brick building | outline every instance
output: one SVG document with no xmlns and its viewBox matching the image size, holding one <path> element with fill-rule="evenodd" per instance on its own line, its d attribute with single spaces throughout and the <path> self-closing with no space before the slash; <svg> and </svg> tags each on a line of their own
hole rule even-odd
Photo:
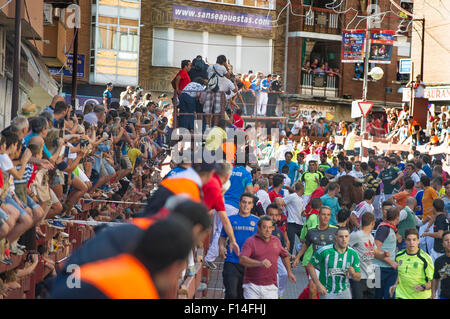
<svg viewBox="0 0 450 319">
<path fill-rule="evenodd" d="M 201 54 L 210 63 L 214 63 L 218 55 L 223 54 L 229 59 L 234 68 L 234 73 L 245 73 L 250 70 L 268 73 L 283 74 L 284 67 L 285 21 L 285 14 L 273 25 L 269 21 L 275 21 L 279 12 L 285 5 L 287 1 L 261 0 L 223 0 L 209 1 L 205 0 L 191 1 L 184 0 L 166 1 L 148 0 L 142 1 L 141 16 L 141 34 L 139 76 L 139 83 L 145 88 L 152 91 L 162 91 L 171 90 L 170 82 L 178 71 L 183 59 L 192 59 Z M 255 22 L 246 24 L 241 23 L 246 17 Z M 221 21 L 221 15 L 229 17 L 230 21 Z"/>
<path fill-rule="evenodd" d="M 311 1 L 305 0 L 292 1 L 294 13 L 298 16 L 290 15 L 290 21 L 295 21 L 289 24 L 288 92 L 296 92 L 290 98 L 290 102 L 294 107 L 298 106 L 307 113 L 313 109 L 325 112 L 334 109 L 336 120 L 351 120 L 351 101 L 362 98 L 363 81 L 354 79 L 355 75 L 355 63 L 341 63 L 342 35 L 342 29 L 366 29 L 366 21 L 354 15 L 363 16 L 367 14 L 367 5 L 371 5 L 369 14 L 379 14 L 377 19 L 372 20 L 372 29 L 390 30 L 397 31 L 403 19 L 390 12 L 383 17 L 382 13 L 390 10 L 390 1 L 366 0 L 353 0 L 343 1 L 339 7 L 330 6 L 331 1 L 314 1 L 312 7 L 308 6 Z M 410 56 L 410 44 L 407 37 L 408 31 L 403 34 L 396 35 L 390 64 L 375 64 L 383 69 L 384 75 L 380 81 L 369 81 L 367 100 L 374 102 L 374 110 L 382 110 L 382 107 L 397 107 L 401 105 L 402 96 L 400 90 L 407 80 L 398 75 L 398 60 Z M 318 59 L 320 64 L 328 61 L 330 67 L 338 69 L 341 77 L 316 78 L 302 72 L 301 68 L 306 62 Z M 369 71 L 376 65 L 370 64 Z"/>
</svg>

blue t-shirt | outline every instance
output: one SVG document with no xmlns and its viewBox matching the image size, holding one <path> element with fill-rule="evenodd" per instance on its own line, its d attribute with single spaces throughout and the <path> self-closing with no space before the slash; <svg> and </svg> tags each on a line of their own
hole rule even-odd
<svg viewBox="0 0 450 319">
<path fill-rule="evenodd" d="M 265 79 L 261 81 L 261 85 L 260 90 L 262 92 L 268 92 L 270 84 L 270 82 L 266 79 Z"/>
<path fill-rule="evenodd" d="M 281 160 L 280 162 L 279 160 L 278 170 L 280 174 L 282 171 L 283 166 L 286 165 L 289 167 L 289 173 L 287 174 L 288 176 L 291 180 L 291 184 L 292 184 L 295 178 L 295 173 L 299 168 L 298 164 L 292 161 L 290 163 L 286 163 L 286 161 L 285 160 Z M 289 186 L 291 186 L 290 184 Z"/>
<path fill-rule="evenodd" d="M 260 85 L 256 85 L 257 79 L 256 79 L 252 81 L 251 84 L 250 89 L 256 92 L 260 90 Z"/>
<path fill-rule="evenodd" d="M 333 225 L 337 225 L 337 213 L 340 209 L 340 206 L 338 202 L 338 198 L 336 197 L 331 198 L 328 194 L 326 194 L 319 198 L 322 200 L 322 206 L 326 206 L 330 207 L 331 211 L 331 216 L 329 224 Z"/>
<path fill-rule="evenodd" d="M 450 198 L 445 197 L 441 199 L 444 201 L 445 207 L 445 212 L 446 210 L 447 214 L 450 214 Z"/>
<path fill-rule="evenodd" d="M 28 147 L 28 145 L 31 139 L 32 138 L 39 135 L 36 133 L 31 133 L 31 134 L 27 136 L 22 140 L 24 141 L 23 145 L 26 147 Z M 52 156 L 52 155 L 49 151 L 45 143 L 44 144 L 43 149 L 43 153 L 49 158 L 53 157 Z"/>
<path fill-rule="evenodd" d="M 424 191 L 422 190 L 420 190 L 416 195 L 415 197 L 417 202 L 417 205 L 420 206 L 420 210 L 418 210 L 416 211 L 416 215 L 422 216 L 423 214 L 423 209 L 422 202 Z"/>
<path fill-rule="evenodd" d="M 243 217 L 239 214 L 229 216 L 230 223 L 232 227 L 236 241 L 241 250 L 246 240 L 257 233 L 257 225 L 259 218 L 253 215 L 249 215 L 248 217 Z M 227 253 L 225 261 L 235 263 L 239 263 L 239 257 L 232 250 L 231 254 L 227 245 Z M 223 228 L 220 236 L 226 238 L 228 237 L 224 229 Z"/>
<path fill-rule="evenodd" d="M 405 164 L 404 163 L 399 163 L 397 166 L 402 172 L 405 168 Z"/>
<path fill-rule="evenodd" d="M 332 174 L 330 175 L 336 176 L 338 174 L 339 168 L 337 167 L 332 167 L 330 168 L 326 170 L 325 169 L 325 173 Z"/>
<path fill-rule="evenodd" d="M 108 98 L 107 99 L 107 103 L 108 105 L 111 103 L 112 95 L 112 94 L 108 89 L 104 91 L 103 96 L 104 97 Z"/>
<path fill-rule="evenodd" d="M 431 179 L 432 177 L 432 171 L 429 165 L 427 164 L 423 166 L 422 169 L 427 176 Z"/>
<path fill-rule="evenodd" d="M 240 196 L 244 193 L 245 189 L 248 185 L 252 185 L 252 178 L 251 174 L 247 171 L 245 167 L 239 165 L 234 167 L 230 179 L 230 183 L 231 183 L 230 187 L 224 196 L 226 204 L 231 205 L 236 208 L 239 209 Z"/>
</svg>

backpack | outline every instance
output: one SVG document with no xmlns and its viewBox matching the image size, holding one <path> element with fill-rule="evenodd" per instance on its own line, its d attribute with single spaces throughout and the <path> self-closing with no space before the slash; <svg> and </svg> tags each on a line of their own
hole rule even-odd
<svg viewBox="0 0 450 319">
<path fill-rule="evenodd" d="M 216 70 L 214 66 L 213 65 L 214 74 L 209 78 L 208 83 L 208 89 L 215 93 L 219 90 L 219 77 L 224 77 L 220 75 L 219 75 Z"/>
</svg>

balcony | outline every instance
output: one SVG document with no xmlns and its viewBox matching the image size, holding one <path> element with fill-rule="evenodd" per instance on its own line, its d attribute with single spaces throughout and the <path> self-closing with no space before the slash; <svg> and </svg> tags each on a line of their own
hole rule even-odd
<svg viewBox="0 0 450 319">
<path fill-rule="evenodd" d="M 323 75 L 325 76 L 305 72 L 301 72 L 301 80 L 300 95 L 319 97 L 339 97 L 339 77 L 337 76 Z"/>
<path fill-rule="evenodd" d="M 46 64 L 53 67 L 61 67 L 65 61 L 65 51 L 66 40 L 69 32 L 61 22 L 62 21 L 57 21 L 53 25 L 49 25 L 44 27 L 44 35 L 46 40 L 48 40 L 48 43 L 44 44 L 44 50 L 43 54 Z"/>
<path fill-rule="evenodd" d="M 319 33 L 341 35 L 341 20 L 340 15 L 332 10 L 320 8 L 311 7 L 302 7 L 302 14 L 307 15 L 303 20 L 302 31 L 309 32 L 314 32 Z"/>
</svg>

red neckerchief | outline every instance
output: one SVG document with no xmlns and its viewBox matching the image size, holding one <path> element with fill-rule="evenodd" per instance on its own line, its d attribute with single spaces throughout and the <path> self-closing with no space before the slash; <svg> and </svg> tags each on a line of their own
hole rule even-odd
<svg viewBox="0 0 450 319">
<path fill-rule="evenodd" d="M 306 215 L 306 219 L 308 219 L 311 215 L 315 214 L 318 215 L 319 211 L 315 209 L 311 209 Z"/>
<path fill-rule="evenodd" d="M 393 232 L 397 232 L 397 227 L 394 225 L 388 222 L 381 222 L 379 226 L 379 227 L 384 226 L 386 226 L 391 228 L 395 231 Z"/>
<path fill-rule="evenodd" d="M 37 165 L 35 164 L 33 164 L 33 169 L 32 174 L 27 184 L 27 186 L 28 190 L 31 186 L 33 182 L 34 181 L 37 174 Z"/>
<path fill-rule="evenodd" d="M 4 184 L 3 183 L 3 174 L 1 170 L 0 171 L 0 188 L 3 188 Z"/>
</svg>

